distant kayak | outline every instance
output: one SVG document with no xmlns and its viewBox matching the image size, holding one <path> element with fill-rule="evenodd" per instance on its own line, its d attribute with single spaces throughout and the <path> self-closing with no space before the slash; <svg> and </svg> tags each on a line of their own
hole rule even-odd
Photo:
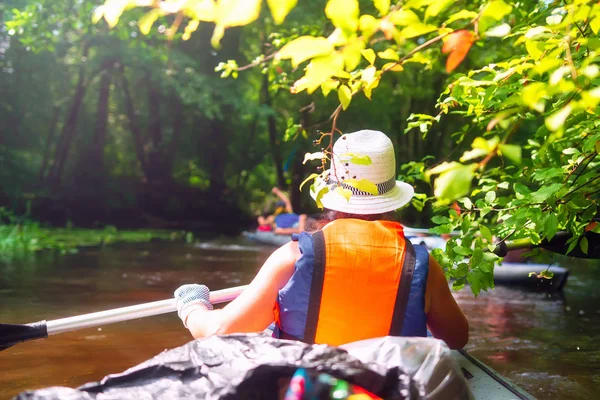
<svg viewBox="0 0 600 400">
<path fill-rule="evenodd" d="M 280 235 L 276 234 L 271 231 L 258 231 L 253 232 L 244 232 L 244 236 L 253 241 L 260 244 L 268 246 L 279 247 L 291 241 L 291 235 Z"/>
</svg>

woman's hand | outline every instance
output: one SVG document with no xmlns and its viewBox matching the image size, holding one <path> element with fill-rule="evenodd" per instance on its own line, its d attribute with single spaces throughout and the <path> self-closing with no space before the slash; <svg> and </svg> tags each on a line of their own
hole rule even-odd
<svg viewBox="0 0 600 400">
<path fill-rule="evenodd" d="M 187 284 L 179 287 L 174 293 L 178 315 L 187 329 L 187 319 L 191 313 L 197 310 L 212 310 L 213 306 L 210 302 L 210 291 L 207 286 L 196 284 Z"/>
</svg>

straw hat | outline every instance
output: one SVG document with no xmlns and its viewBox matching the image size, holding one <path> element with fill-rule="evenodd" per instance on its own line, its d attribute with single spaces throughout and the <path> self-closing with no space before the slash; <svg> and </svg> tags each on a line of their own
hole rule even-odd
<svg viewBox="0 0 600 400">
<path fill-rule="evenodd" d="M 334 144 L 333 148 L 332 165 L 329 170 L 329 179 L 327 183 L 330 187 L 330 191 L 320 198 L 324 208 L 349 213 L 362 215 L 367 214 L 378 214 L 393 211 L 407 204 L 413 196 L 414 190 L 412 186 L 406 183 L 396 180 L 396 169 L 395 154 L 392 142 L 385 134 L 379 131 L 367 130 L 362 130 L 357 132 L 342 135 Z M 366 179 L 377 185 L 379 194 L 375 195 L 357 189 L 353 186 L 342 182 L 349 179 L 357 180 Z M 368 156 L 372 162 L 368 165 L 364 165 L 350 162 L 352 155 L 361 157 Z M 334 191 L 336 186 L 340 186 L 353 192 L 349 200 Z M 316 198 L 316 193 L 311 191 L 311 197 Z"/>
</svg>

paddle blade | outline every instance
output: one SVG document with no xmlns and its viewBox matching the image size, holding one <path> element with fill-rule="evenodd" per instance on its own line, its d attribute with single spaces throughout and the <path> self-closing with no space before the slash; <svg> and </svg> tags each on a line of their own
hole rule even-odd
<svg viewBox="0 0 600 400">
<path fill-rule="evenodd" d="M 44 338 L 48 337 L 46 321 L 37 322 L 28 324 L 0 324 L 0 351 L 4 350 L 16 344 L 27 341 Z"/>
<path fill-rule="evenodd" d="M 579 244 L 570 252 L 566 253 L 570 245 L 566 243 L 571 237 L 571 235 L 565 232 L 559 232 L 549 241 L 544 241 L 539 245 L 543 248 L 550 251 L 567 255 L 572 257 L 596 259 L 600 258 L 600 234 L 592 232 L 586 232 L 584 236 L 588 244 L 586 253 L 584 253 Z"/>
</svg>

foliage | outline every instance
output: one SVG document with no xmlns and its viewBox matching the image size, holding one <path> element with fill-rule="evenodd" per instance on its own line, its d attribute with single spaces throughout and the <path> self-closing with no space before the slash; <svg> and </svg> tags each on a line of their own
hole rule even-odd
<svg viewBox="0 0 600 400">
<path fill-rule="evenodd" d="M 154 230 L 124 231 L 110 226 L 100 230 L 78 229 L 72 227 L 60 228 L 51 228 L 45 227 L 36 222 L 23 217 L 19 217 L 4 208 L 0 208 L 0 256 L 4 258 L 18 257 L 25 254 L 42 250 L 56 250 L 63 254 L 76 252 L 79 247 L 100 246 L 113 243 L 139 243 L 148 242 L 155 239 L 166 240 L 182 240 L 187 235 L 183 232 L 160 230 Z"/>
<path fill-rule="evenodd" d="M 352 106 L 360 93 L 370 100 L 387 74 L 408 74 L 414 66 L 421 74 L 441 63 L 446 53 L 446 72 L 455 72 L 440 93 L 434 114 L 422 111 L 409 116 L 408 132 L 417 127 L 424 136 L 448 119 L 461 122 L 451 138 L 465 151 L 458 160 L 446 159 L 423 172 L 422 179 L 433 182 L 436 234 L 459 229 L 462 234 L 449 242 L 446 251 L 434 253 L 458 288 L 468 282 L 475 293 L 493 286 L 492 273 L 498 258 L 489 251 L 497 240 L 527 237 L 535 244 L 552 238 L 558 230 L 571 231 L 570 250 L 578 246 L 586 253 L 588 242 L 581 236 L 586 230 L 595 229 L 600 188 L 598 153 L 600 149 L 598 106 L 600 99 L 598 55 L 600 20 L 600 5 L 593 1 L 577 0 L 570 2 L 485 0 L 468 2 L 421 0 L 401 1 L 391 5 L 389 1 L 328 0 L 323 12 L 333 27 L 326 32 L 280 35 L 272 44 L 276 50 L 258 57 L 252 65 L 266 67 L 270 61 L 287 69 L 286 80 L 276 84 L 287 85 L 292 93 L 322 91 L 324 97 L 335 91 L 339 104 L 331 116 L 332 128 L 317 139 L 316 145 L 328 138 L 330 144 L 304 159 L 322 159 L 322 172 L 311 176 L 317 202 L 324 193 L 336 188 L 326 183 L 325 160 L 332 157 L 331 148 L 340 113 Z M 213 45 L 217 46 L 224 29 L 230 26 L 246 25 L 259 18 L 261 1 L 186 1 L 183 7 L 164 10 L 174 3 L 162 1 L 153 4 L 161 10 L 177 15 L 214 23 Z M 271 11 L 276 22 L 281 23 L 296 1 L 275 2 L 282 7 Z M 235 76 L 241 69 L 232 61 L 217 66 L 226 76 Z M 212 11 L 194 14 L 191 10 L 210 6 Z M 108 0 L 104 7 L 110 7 L 114 2 Z M 421 195 L 417 200 L 423 206 Z"/>
</svg>

